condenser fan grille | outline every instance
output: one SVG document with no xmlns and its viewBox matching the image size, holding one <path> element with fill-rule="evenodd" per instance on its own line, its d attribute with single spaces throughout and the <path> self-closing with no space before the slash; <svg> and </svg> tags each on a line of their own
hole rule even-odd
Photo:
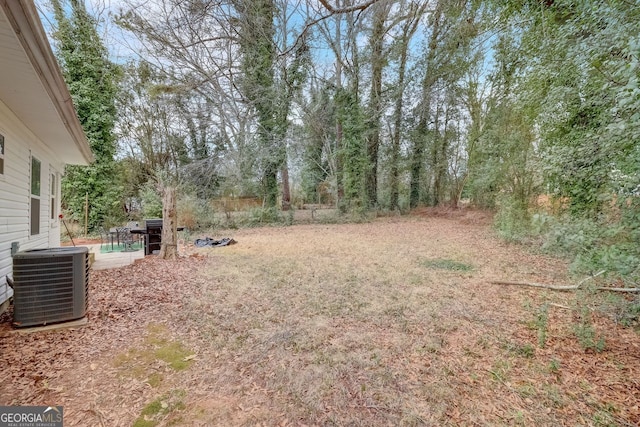
<svg viewBox="0 0 640 427">
<path fill-rule="evenodd" d="M 88 252 L 87 248 L 80 247 L 74 248 L 55 248 L 22 252 L 15 255 L 13 262 L 14 292 L 14 325 L 19 326 L 27 326 L 40 325 L 77 319 L 85 316 L 88 300 L 88 277 L 89 273 Z"/>
</svg>

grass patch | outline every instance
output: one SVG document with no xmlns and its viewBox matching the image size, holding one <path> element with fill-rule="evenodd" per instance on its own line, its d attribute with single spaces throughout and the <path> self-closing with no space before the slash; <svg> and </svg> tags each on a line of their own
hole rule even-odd
<svg viewBox="0 0 640 427">
<path fill-rule="evenodd" d="M 552 374 L 557 375 L 560 373 L 561 363 L 557 359 L 553 358 L 549 363 L 548 368 L 548 372 Z"/>
<path fill-rule="evenodd" d="M 185 410 L 184 398 L 187 393 L 183 390 L 174 390 L 169 392 L 149 403 L 143 408 L 139 416 L 134 422 L 133 427 L 153 427 L 164 421 L 166 425 L 176 425 L 180 418 L 175 412 Z"/>
<path fill-rule="evenodd" d="M 606 343 L 604 337 L 597 335 L 595 329 L 591 323 L 582 322 L 574 325 L 574 332 L 581 346 L 585 351 L 590 350 L 600 353 L 606 349 Z"/>
<path fill-rule="evenodd" d="M 156 388 L 161 384 L 164 378 L 163 377 L 160 373 L 155 372 L 148 376 L 147 382 L 151 387 Z"/>
<path fill-rule="evenodd" d="M 539 348 L 545 348 L 547 341 L 548 325 L 549 315 L 548 308 L 548 304 L 542 304 L 537 311 L 535 319 L 529 324 L 530 328 L 537 331 L 538 345 Z"/>
<path fill-rule="evenodd" d="M 167 363 L 176 371 L 180 371 L 189 367 L 192 361 L 193 353 L 180 342 L 165 339 L 168 334 L 167 328 L 162 325 L 150 324 L 147 328 L 149 334 L 145 340 L 146 344 L 154 349 L 153 354 L 156 359 L 161 360 Z"/>
<path fill-rule="evenodd" d="M 141 413 L 142 416 L 154 416 L 162 411 L 162 403 L 160 399 L 158 399 L 146 405 L 143 409 Z"/>
<path fill-rule="evenodd" d="M 142 380 L 148 376 L 148 367 L 153 361 L 153 359 L 148 351 L 143 348 L 131 348 L 125 352 L 116 355 L 113 361 L 114 366 L 121 369 L 123 374 L 126 376 Z"/>
<path fill-rule="evenodd" d="M 133 427 L 155 427 L 158 423 L 157 421 L 151 420 L 147 420 L 142 417 L 136 419 L 133 425 Z"/>
<path fill-rule="evenodd" d="M 514 355 L 526 358 L 533 358 L 535 355 L 535 350 L 534 346 L 528 343 L 524 344 L 516 343 L 506 342 L 503 347 L 508 351 Z"/>
<path fill-rule="evenodd" d="M 192 360 L 187 358 L 192 355 L 190 351 L 184 347 L 183 343 L 177 342 L 169 342 L 155 350 L 154 354 L 156 358 L 162 360 L 170 365 L 173 370 L 180 371 L 189 367 Z"/>
<path fill-rule="evenodd" d="M 558 386 L 552 385 L 547 384 L 543 385 L 540 391 L 539 396 L 542 402 L 544 402 L 545 406 L 555 408 L 561 408 L 565 406 L 565 399 L 562 391 Z"/>
<path fill-rule="evenodd" d="M 422 265 L 427 268 L 432 269 L 445 270 L 450 271 L 467 272 L 473 270 L 473 266 L 468 264 L 449 259 L 431 259 L 422 261 Z"/>
<path fill-rule="evenodd" d="M 494 380 L 501 383 L 505 383 L 508 379 L 509 373 L 511 369 L 511 365 L 508 361 L 504 360 L 497 360 L 489 371 L 489 372 Z"/>
<path fill-rule="evenodd" d="M 153 365 L 156 360 L 160 360 L 166 363 L 175 371 L 181 371 L 188 368 L 191 364 L 193 360 L 193 353 L 185 346 L 181 342 L 167 339 L 168 333 L 167 329 L 163 325 L 151 324 L 147 328 L 148 334 L 144 341 L 137 347 L 130 348 L 126 352 L 116 355 L 113 361 L 113 365 L 121 369 L 123 375 L 142 380 L 146 379 L 147 383 L 152 387 L 158 387 L 165 378 L 162 374 L 154 371 Z"/>
<path fill-rule="evenodd" d="M 612 427 L 620 425 L 616 413 L 618 412 L 614 405 L 608 403 L 596 405 L 598 410 L 592 417 L 593 425 L 600 427 Z"/>
</svg>

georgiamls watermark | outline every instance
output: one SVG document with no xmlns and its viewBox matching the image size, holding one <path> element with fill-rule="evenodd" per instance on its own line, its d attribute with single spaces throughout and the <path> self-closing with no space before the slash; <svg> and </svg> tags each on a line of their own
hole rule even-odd
<svg viewBox="0 0 640 427">
<path fill-rule="evenodd" d="M 0 406 L 0 427 L 63 427 L 63 406 Z"/>
</svg>

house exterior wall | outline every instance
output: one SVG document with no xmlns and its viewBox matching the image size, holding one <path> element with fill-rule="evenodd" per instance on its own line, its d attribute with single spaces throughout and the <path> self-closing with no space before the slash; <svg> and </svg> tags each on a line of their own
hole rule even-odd
<svg viewBox="0 0 640 427">
<path fill-rule="evenodd" d="M 0 177 L 0 307 L 13 295 L 12 289 L 6 284 L 6 277 L 12 273 L 11 244 L 17 241 L 20 250 L 55 247 L 60 245 L 60 222 L 56 215 L 60 210 L 60 179 L 64 165 L 50 149 L 42 141 L 38 140 L 0 99 L 0 132 L 4 137 L 4 172 Z M 38 235 L 30 235 L 31 203 L 31 159 L 32 155 L 41 162 L 40 173 L 40 206 L 38 216 L 40 229 Z M 56 217 L 52 219 L 52 200 L 55 206 Z M 57 177 L 52 180 L 52 172 Z M 52 198 L 52 185 L 54 194 Z"/>
</svg>

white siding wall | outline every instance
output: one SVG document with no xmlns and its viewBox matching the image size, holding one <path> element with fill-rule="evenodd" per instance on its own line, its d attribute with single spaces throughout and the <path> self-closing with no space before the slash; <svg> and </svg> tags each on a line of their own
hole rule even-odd
<svg viewBox="0 0 640 427">
<path fill-rule="evenodd" d="M 62 172 L 63 165 L 50 150 L 27 129 L 0 100 L 0 132 L 4 137 L 5 154 L 4 163 L 4 175 L 0 175 L 0 305 L 12 296 L 12 291 L 6 284 L 6 276 L 12 273 L 11 242 L 18 242 L 22 250 L 60 246 L 60 229 L 57 221 L 50 221 L 51 186 L 50 171 Z M 41 162 L 40 231 L 38 235 L 30 236 L 30 182 L 31 154 Z M 58 187 L 56 202 L 59 210 L 60 196 Z"/>
</svg>

